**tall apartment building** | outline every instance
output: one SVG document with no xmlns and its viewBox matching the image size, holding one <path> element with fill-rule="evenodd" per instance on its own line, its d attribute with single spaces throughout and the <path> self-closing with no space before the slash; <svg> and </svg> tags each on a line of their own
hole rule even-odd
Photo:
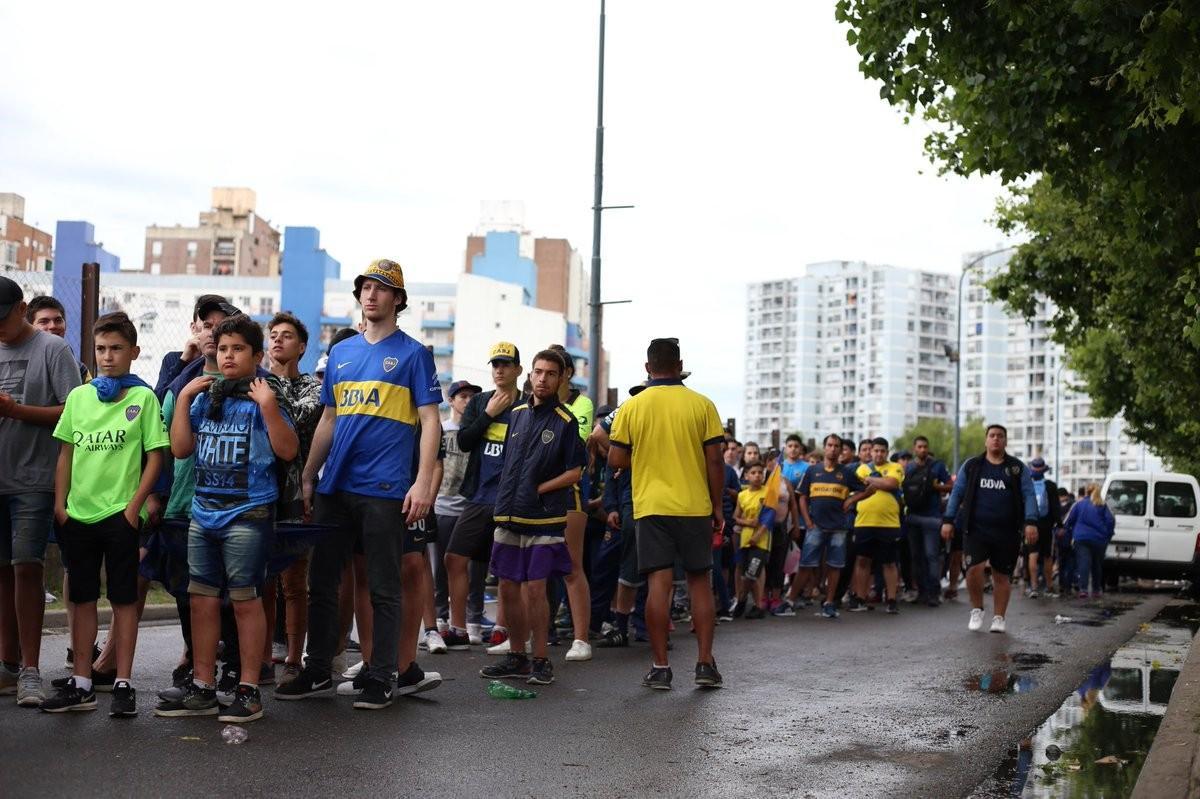
<svg viewBox="0 0 1200 799">
<path fill-rule="evenodd" d="M 1009 432 L 1009 451 L 1023 460 L 1042 455 L 1054 469 L 1053 479 L 1072 488 L 1091 482 L 1101 482 L 1109 471 L 1163 468 L 1161 460 L 1141 444 L 1131 441 L 1119 419 L 1094 418 L 1090 398 L 1075 387 L 1077 380 L 1065 363 L 1063 347 L 1052 340 L 1048 322 L 1055 310 L 1050 302 L 1041 302 L 1032 321 L 1011 314 L 989 296 L 984 283 L 1006 268 L 1010 252 L 989 256 L 964 277 L 964 301 L 962 397 L 962 421 L 977 415 L 989 423 L 1005 424 Z M 963 262 L 969 262 L 976 256 L 968 253 Z"/>
<path fill-rule="evenodd" d="M 874 434 L 893 438 L 922 417 L 947 418 L 953 415 L 953 381 L 945 346 L 953 340 L 956 289 L 951 275 L 858 262 L 836 261 L 809 265 L 801 277 L 750 284 L 747 299 L 746 374 L 745 402 L 739 439 L 769 442 L 772 430 L 797 431 L 817 439 L 830 431 L 859 438 Z"/>
<path fill-rule="evenodd" d="M 25 222 L 25 199 L 16 193 L 0 193 L 0 271 L 51 271 L 53 266 L 52 253 L 53 238 L 50 233 L 41 230 Z"/>
<path fill-rule="evenodd" d="M 280 232 L 256 213 L 256 193 L 248 188 L 217 187 L 212 190 L 212 209 L 199 213 L 199 223 L 195 227 L 151 225 L 146 229 L 143 271 L 153 274 L 208 275 L 251 277 L 278 277 L 280 269 Z"/>
</svg>

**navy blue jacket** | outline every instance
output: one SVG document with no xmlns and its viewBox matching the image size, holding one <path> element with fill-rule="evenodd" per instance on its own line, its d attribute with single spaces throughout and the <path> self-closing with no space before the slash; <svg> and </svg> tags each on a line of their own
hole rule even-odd
<svg viewBox="0 0 1200 799">
<path fill-rule="evenodd" d="M 540 484 L 557 477 L 569 470 L 586 466 L 586 451 L 579 435 L 578 420 L 554 398 L 539 405 L 522 404 L 513 408 L 505 439 L 505 461 L 497 491 L 494 513 L 496 523 L 520 533 L 532 535 L 560 535 L 565 528 L 567 511 L 574 508 L 574 489 L 570 487 L 539 495 L 537 489 Z"/>
</svg>

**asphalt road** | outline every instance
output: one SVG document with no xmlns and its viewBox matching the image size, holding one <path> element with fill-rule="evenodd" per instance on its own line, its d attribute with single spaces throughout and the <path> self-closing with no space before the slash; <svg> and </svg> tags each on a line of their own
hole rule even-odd
<svg viewBox="0 0 1200 799">
<path fill-rule="evenodd" d="M 650 658 L 645 644 L 618 651 L 599 650 L 591 663 L 565 664 L 562 649 L 552 650 L 558 680 L 527 702 L 489 698 L 476 670 L 489 659 L 480 652 L 421 655 L 421 663 L 447 678 L 440 689 L 379 712 L 355 711 L 343 697 L 289 703 L 266 701 L 267 718 L 248 726 L 249 740 L 238 747 L 223 743 L 216 719 L 162 719 L 152 716 L 153 695 L 179 654 L 178 626 L 143 628 L 135 672 L 141 715 L 133 720 L 110 720 L 104 694 L 97 712 L 52 716 L 6 703 L 0 706 L 0 792 L 7 797 L 63 795 L 126 796 L 316 796 L 337 792 L 371 796 L 606 797 L 662 796 L 963 797 L 994 771 L 1007 750 L 1061 704 L 1091 666 L 1111 653 L 1168 600 L 1168 593 L 1113 594 L 1102 601 L 1016 599 L 1010 609 L 1008 635 L 970 633 L 963 601 L 932 609 L 905 605 L 897 618 L 878 610 L 827 621 L 811 615 L 724 624 L 717 631 L 717 657 L 727 687 L 711 693 L 692 689 L 693 644 L 688 634 L 676 633 L 676 690 L 656 693 L 638 685 Z M 62 675 L 65 635 L 50 635 L 42 651 L 46 677 Z M 1054 624 L 1056 613 L 1094 624 Z"/>
</svg>

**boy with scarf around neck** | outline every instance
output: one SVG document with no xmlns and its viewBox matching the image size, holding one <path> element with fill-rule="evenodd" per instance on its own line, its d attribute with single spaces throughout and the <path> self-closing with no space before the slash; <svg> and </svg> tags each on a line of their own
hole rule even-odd
<svg viewBox="0 0 1200 799">
<path fill-rule="evenodd" d="M 158 400 L 149 386 L 128 370 L 138 356 L 137 329 L 124 312 L 104 314 L 92 327 L 98 376 L 70 392 L 53 435 L 61 444 L 56 471 L 54 510 L 65 564 L 72 576 L 67 599 L 74 606 L 73 649 L 80 653 L 90 652 L 97 634 L 101 563 L 105 566 L 107 594 L 113 609 L 112 638 L 115 646 L 116 672 L 110 717 L 136 716 L 136 696 L 131 679 L 138 628 L 138 593 L 139 533 L 145 515 L 144 506 L 160 473 L 169 443 Z M 58 684 L 56 693 L 42 702 L 41 710 L 52 713 L 93 710 L 97 707 L 91 659 L 85 656 L 74 660 L 73 676 Z"/>
<path fill-rule="evenodd" d="M 263 353 L 263 330 L 242 313 L 223 320 L 213 332 L 222 379 L 202 375 L 189 382 L 179 394 L 179 405 L 190 412 L 174 414 L 171 430 L 172 452 L 177 459 L 196 454 L 196 486 L 188 544 L 194 666 L 194 678 L 179 700 L 161 702 L 155 713 L 162 716 L 215 715 L 223 722 L 244 723 L 263 717 L 258 683 L 266 633 L 265 618 L 260 595 L 274 533 L 274 507 L 279 494 L 275 459 L 290 461 L 297 457 L 300 444 L 289 416 L 281 408 L 272 379 L 256 378 L 256 366 Z M 231 705 L 219 711 L 216 695 L 215 657 L 220 633 L 219 613 L 222 592 L 227 590 L 233 605 L 241 644 L 241 678 Z"/>
</svg>

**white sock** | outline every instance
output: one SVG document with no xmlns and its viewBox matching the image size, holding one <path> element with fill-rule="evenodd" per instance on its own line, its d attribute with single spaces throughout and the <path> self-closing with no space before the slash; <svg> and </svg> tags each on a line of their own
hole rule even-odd
<svg viewBox="0 0 1200 799">
<path fill-rule="evenodd" d="M 655 664 L 654 663 L 653 668 L 658 669 L 667 669 L 670 667 L 667 665 L 661 665 Z"/>
<path fill-rule="evenodd" d="M 90 691 L 92 688 L 93 682 L 91 677 L 85 677 L 77 675 L 73 676 L 77 688 L 85 692 Z"/>
</svg>

